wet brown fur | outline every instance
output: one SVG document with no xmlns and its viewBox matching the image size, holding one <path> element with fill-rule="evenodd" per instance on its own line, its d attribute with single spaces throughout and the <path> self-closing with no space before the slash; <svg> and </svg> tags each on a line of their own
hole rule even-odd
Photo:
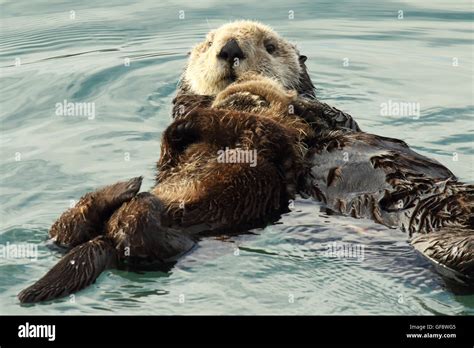
<svg viewBox="0 0 474 348">
<path fill-rule="evenodd" d="M 474 202 L 474 185 L 466 184 L 458 181 L 452 172 L 435 160 L 423 156 L 410 149 L 406 143 L 399 140 L 361 132 L 339 130 L 322 133 L 311 142 L 307 157 L 313 166 L 312 173 L 305 178 L 306 183 L 299 193 L 305 193 L 324 203 L 335 212 L 357 218 L 368 218 L 390 227 L 399 228 L 407 232 L 414 247 L 433 262 L 437 268 L 444 276 L 469 285 L 474 283 Z"/>
<path fill-rule="evenodd" d="M 141 178 L 109 186 L 84 196 L 75 207 L 65 212 L 51 228 L 50 235 L 59 244 L 73 249 L 40 280 L 19 294 L 20 302 L 35 302 L 61 297 L 81 289 L 92 283 L 103 270 L 125 262 L 144 260 L 168 263 L 190 250 L 201 235 L 239 232 L 271 223 L 287 210 L 288 200 L 294 198 L 297 190 L 325 203 L 335 211 L 358 218 L 367 217 L 391 227 L 400 227 L 412 233 L 430 233 L 431 238 L 419 237 L 413 238 L 413 246 L 435 261 L 471 276 L 472 270 L 473 187 L 457 182 L 451 172 L 440 164 L 414 152 L 402 141 L 363 133 L 351 116 L 314 98 L 314 89 L 304 64 L 305 58 L 293 47 L 266 28 L 246 22 L 239 33 L 240 37 L 259 35 L 255 42 L 259 44 L 269 35 L 283 50 L 279 57 L 267 57 L 263 51 L 259 53 L 262 60 L 282 59 L 290 65 L 282 79 L 251 60 L 239 68 L 236 79 L 214 86 L 200 77 L 198 89 L 213 91 L 210 95 L 200 95 L 193 90 L 189 64 L 173 105 L 174 122 L 163 133 L 160 159 L 157 165 L 156 185 L 151 191 L 138 194 Z M 253 168 L 247 163 L 218 163 L 217 152 L 226 148 L 257 151 L 257 165 Z M 199 70 L 197 55 L 207 51 L 213 33 L 206 41 L 195 48 L 190 64 Z M 347 163 L 339 158 L 345 151 L 353 158 Z M 232 33 L 226 26 L 220 44 Z M 452 252 L 456 246 L 468 249 L 459 254 Z M 313 164 L 313 172 L 308 174 L 307 163 Z"/>
<path fill-rule="evenodd" d="M 160 159 L 157 165 L 157 184 L 151 191 L 137 194 L 142 178 L 136 178 L 124 183 L 118 183 L 85 195 L 75 207 L 65 212 L 53 225 L 49 235 L 59 243 L 73 248 L 56 266 L 37 282 L 19 294 L 20 302 L 38 302 L 67 295 L 88 285 L 104 270 L 124 262 L 131 263 L 145 260 L 163 263 L 173 262 L 177 257 L 190 250 L 201 235 L 241 232 L 251 228 L 262 227 L 279 218 L 281 213 L 288 211 L 288 200 L 294 198 L 297 185 L 303 170 L 303 157 L 307 151 L 301 142 L 313 131 L 306 123 L 287 111 L 294 96 L 277 88 L 270 93 L 264 88 L 272 85 L 272 81 L 255 78 L 234 86 L 230 92 L 219 96 L 212 108 L 197 108 L 175 119 L 163 134 Z M 247 163 L 218 163 L 218 150 L 227 149 L 256 150 L 258 160 L 253 168 Z M 265 102 L 255 104 L 248 112 L 236 111 L 232 105 L 243 95 Z"/>
</svg>

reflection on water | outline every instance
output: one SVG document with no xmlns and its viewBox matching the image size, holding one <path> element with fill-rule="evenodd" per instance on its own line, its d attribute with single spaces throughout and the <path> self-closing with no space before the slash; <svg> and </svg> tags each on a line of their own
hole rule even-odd
<svg viewBox="0 0 474 348">
<path fill-rule="evenodd" d="M 109 1 L 93 2 L 49 1 L 8 1 L 2 4 L 0 49 L 1 155 L 0 178 L 1 210 L 0 243 L 28 243 L 38 248 L 38 259 L 0 258 L 0 307 L 2 313 L 137 314 L 474 314 L 474 297 L 448 291 L 439 276 L 406 243 L 404 234 L 366 221 L 330 216 L 321 211 L 320 205 L 298 199 L 293 212 L 284 216 L 279 224 L 226 240 L 208 238 L 167 273 L 157 270 L 136 273 L 122 269 L 103 273 L 95 284 L 76 295 L 74 304 L 68 298 L 47 304 L 20 306 L 15 294 L 54 265 L 61 254 L 46 247 L 47 230 L 57 216 L 85 192 L 117 180 L 144 174 L 146 189 L 153 184 L 154 162 L 158 159 L 160 134 L 169 122 L 170 105 L 190 47 L 204 37 L 205 33 L 229 20 L 241 18 L 261 20 L 295 43 L 309 59 L 307 63 L 320 98 L 353 114 L 365 131 L 404 139 L 418 151 L 442 162 L 462 179 L 473 182 L 471 2 L 465 1 L 388 1 L 364 0 L 279 2 L 269 11 L 266 2 L 244 1 L 231 2 L 143 1 L 136 3 Z M 56 116 L 55 105 L 64 101 L 94 103 L 95 118 Z M 381 106 L 389 101 L 419 103 L 420 116 L 381 116 Z M 345 255 L 334 252 L 337 248 L 349 248 Z"/>
</svg>

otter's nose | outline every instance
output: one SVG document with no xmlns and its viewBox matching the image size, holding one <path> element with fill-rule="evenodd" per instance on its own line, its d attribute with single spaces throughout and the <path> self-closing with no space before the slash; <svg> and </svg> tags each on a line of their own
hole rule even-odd
<svg viewBox="0 0 474 348">
<path fill-rule="evenodd" d="M 218 55 L 218 58 L 225 60 L 230 64 L 233 65 L 235 62 L 237 57 L 239 59 L 244 59 L 245 57 L 243 52 L 235 39 L 231 39 L 224 45 Z"/>
</svg>

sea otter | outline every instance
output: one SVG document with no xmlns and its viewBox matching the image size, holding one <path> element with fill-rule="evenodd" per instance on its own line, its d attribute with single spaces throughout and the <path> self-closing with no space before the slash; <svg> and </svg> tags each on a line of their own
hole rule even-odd
<svg viewBox="0 0 474 348">
<path fill-rule="evenodd" d="M 447 278 L 469 285 L 474 282 L 474 186 L 458 182 L 454 174 L 438 162 L 414 152 L 403 141 L 347 129 L 333 130 L 334 125 L 326 123 L 319 118 L 317 132 L 306 132 L 299 142 L 305 145 L 306 160 L 312 167 L 311 173 L 304 176 L 305 184 L 297 188 L 298 194 L 310 196 L 323 203 L 334 212 L 359 218 L 369 218 L 388 227 L 398 227 L 407 232 L 414 247 L 435 264 L 438 271 Z M 288 107 L 299 105 L 298 109 L 309 113 L 313 107 L 301 107 L 300 103 L 304 102 L 295 92 L 287 91 L 278 83 L 260 75 L 245 72 L 241 78 L 218 94 L 211 107 L 221 107 L 283 117 L 281 123 L 288 119 Z"/>
<path fill-rule="evenodd" d="M 227 24 L 209 33 L 205 41 L 194 47 L 182 78 L 179 91 L 174 101 L 173 113 L 175 117 L 194 108 L 207 107 L 219 100 L 217 96 L 226 88 L 244 75 L 253 72 L 279 83 L 282 88 L 295 91 L 298 96 L 291 101 L 295 112 L 312 126 L 315 137 L 306 144 L 312 149 L 307 155 L 307 161 L 312 167 L 312 173 L 306 176 L 307 184 L 298 188 L 300 194 L 310 196 L 326 203 L 337 212 L 356 217 L 369 217 L 380 223 L 408 231 L 414 247 L 431 260 L 442 274 L 470 284 L 474 281 L 474 239 L 473 186 L 458 182 L 454 174 L 437 162 L 420 155 L 413 151 L 402 141 L 364 133 L 350 115 L 319 101 L 315 97 L 314 86 L 307 72 L 305 64 L 306 58 L 292 45 L 283 39 L 270 28 L 255 22 L 240 21 Z M 244 93 L 234 94 L 234 109 L 248 109 L 252 102 Z"/>
<path fill-rule="evenodd" d="M 288 211 L 288 201 L 295 198 L 295 191 L 306 169 L 302 162 L 307 150 L 302 144 L 304 139 L 312 134 L 311 127 L 299 117 L 288 111 L 295 95 L 286 92 L 272 81 L 254 77 L 255 81 L 239 81 L 233 89 L 217 96 L 213 108 L 195 109 L 179 117 L 167 128 L 162 137 L 161 154 L 158 164 L 157 185 L 149 192 L 138 193 L 141 183 L 140 177 L 115 184 L 85 195 L 75 206 L 64 213 L 51 227 L 50 236 L 58 244 L 72 249 L 40 280 L 20 293 L 20 302 L 37 302 L 65 296 L 90 285 L 103 270 L 127 263 L 135 265 L 142 262 L 171 263 L 192 248 L 201 235 L 236 233 L 263 226 L 277 220 L 281 214 Z M 255 151 L 257 156 L 255 166 L 245 162 L 223 163 L 218 160 L 218 153 L 224 149 L 231 151 Z M 253 101 L 252 113 L 234 110 L 234 102 L 241 97 L 242 92 Z"/>
<path fill-rule="evenodd" d="M 227 25 L 210 36 L 213 41 L 198 45 L 193 51 L 174 104 L 173 113 L 175 120 L 163 135 L 161 156 L 158 165 L 157 184 L 150 192 L 137 194 L 141 181 L 139 177 L 86 195 L 76 207 L 67 212 L 53 225 L 50 234 L 57 243 L 74 248 L 37 283 L 18 294 L 21 302 L 34 302 L 60 297 L 81 289 L 92 283 L 103 270 L 124 262 L 136 263 L 144 260 L 168 263 L 190 250 L 202 234 L 238 232 L 270 223 L 287 210 L 288 199 L 293 198 L 296 191 L 324 202 L 334 211 L 356 217 L 368 217 L 389 226 L 405 228 L 413 232 L 439 232 L 422 235 L 413 240 L 413 244 L 461 281 L 472 280 L 472 187 L 457 182 L 451 172 L 436 162 L 413 152 L 401 141 L 363 133 L 351 116 L 316 100 L 313 86 L 304 66 L 305 58 L 267 27 L 251 22 L 240 22 Z M 259 163 L 253 168 L 246 163 L 219 163 L 216 154 L 221 149 L 257 150 Z M 288 63 L 281 78 L 270 65 Z M 203 64 L 201 59 L 213 62 L 201 70 L 195 68 Z M 456 214 L 456 218 L 445 218 L 450 211 Z M 202 77 L 211 72 L 209 84 Z M 447 245 L 449 253 L 443 253 L 441 246 Z M 431 206 L 439 210 L 430 216 Z M 260 59 L 251 59 L 257 50 Z M 463 249 L 456 253 L 455 246 Z"/>
</svg>

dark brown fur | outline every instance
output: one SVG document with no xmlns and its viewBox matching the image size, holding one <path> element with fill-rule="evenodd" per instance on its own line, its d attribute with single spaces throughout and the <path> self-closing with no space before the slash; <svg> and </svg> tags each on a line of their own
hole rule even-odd
<svg viewBox="0 0 474 348">
<path fill-rule="evenodd" d="M 73 248 L 42 278 L 19 294 L 20 302 L 37 302 L 68 295 L 91 284 L 103 270 L 125 263 L 151 261 L 167 264 L 192 249 L 199 237 L 208 234 L 234 233 L 271 223 L 287 210 L 288 200 L 294 198 L 296 190 L 323 202 L 336 212 L 359 218 L 366 217 L 391 227 L 400 227 L 417 236 L 413 240 L 413 245 L 433 261 L 455 273 L 456 278 L 464 281 L 473 279 L 473 186 L 457 182 L 453 174 L 440 164 L 414 152 L 402 141 L 363 133 L 350 115 L 317 100 L 311 80 L 306 69 L 304 56 L 300 56 L 301 73 L 295 86 L 295 96 L 269 89 L 265 82 L 238 90 L 238 82 L 228 87 L 233 91 L 216 105 L 214 96 L 192 94 L 184 80 L 173 103 L 173 122 L 163 135 L 160 159 L 158 163 L 157 184 L 151 191 L 138 194 L 141 178 L 109 186 L 84 196 L 75 207 L 65 212 L 51 228 L 50 235 L 59 244 Z M 257 165 L 253 168 L 247 163 L 218 163 L 217 151 L 225 149 L 257 150 Z M 344 153 L 349 154 L 350 160 L 343 160 Z M 308 162 L 313 167 L 311 174 L 307 167 Z"/>
<path fill-rule="evenodd" d="M 124 262 L 151 261 L 165 264 L 171 262 L 192 248 L 200 235 L 241 232 L 247 229 L 263 226 L 277 219 L 280 214 L 287 211 L 288 200 L 294 197 L 295 188 L 303 167 L 296 143 L 300 133 L 295 129 L 281 124 L 270 118 L 231 110 L 196 109 L 175 120 L 163 134 L 161 155 L 158 165 L 157 185 L 151 192 L 137 194 L 142 178 L 115 184 L 85 195 L 76 206 L 63 214 L 53 225 L 49 235 L 62 244 L 73 248 L 43 278 L 20 293 L 19 298 L 21 302 L 37 302 L 65 296 L 86 287 L 94 281 L 102 271 Z M 257 151 L 257 164 L 254 168 L 247 163 L 217 163 L 217 151 L 226 147 Z"/>
</svg>

